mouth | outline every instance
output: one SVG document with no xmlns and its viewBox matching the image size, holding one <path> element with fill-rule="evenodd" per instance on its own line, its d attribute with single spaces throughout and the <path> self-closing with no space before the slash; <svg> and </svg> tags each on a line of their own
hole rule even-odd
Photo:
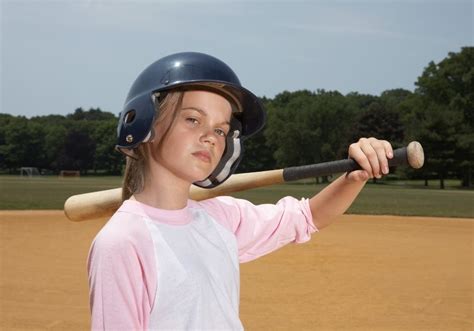
<svg viewBox="0 0 474 331">
<path fill-rule="evenodd" d="M 192 153 L 192 155 L 204 162 L 207 163 L 211 163 L 211 156 L 209 152 L 205 151 L 200 151 Z"/>
</svg>

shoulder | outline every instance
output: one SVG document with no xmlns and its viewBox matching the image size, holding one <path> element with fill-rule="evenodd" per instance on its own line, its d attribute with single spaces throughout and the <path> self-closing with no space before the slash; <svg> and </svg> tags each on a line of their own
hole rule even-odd
<svg viewBox="0 0 474 331">
<path fill-rule="evenodd" d="M 207 210 L 220 209 L 227 208 L 229 207 L 237 204 L 239 199 L 229 196 L 219 196 L 212 198 L 208 199 L 199 201 L 191 200 L 189 202 L 189 207 L 195 209 L 199 208 Z"/>
<path fill-rule="evenodd" d="M 189 207 L 192 209 L 199 209 L 204 210 L 212 215 L 215 214 L 229 214 L 235 212 L 239 205 L 238 199 L 228 196 L 221 196 L 213 198 L 199 201 L 190 200 Z"/>
<path fill-rule="evenodd" d="M 145 221 L 142 216 L 134 214 L 122 212 L 116 212 L 98 233 L 92 243 L 94 250 L 107 251 L 131 251 L 137 251 L 142 249 L 144 245 L 151 242 L 151 238 L 146 226 Z"/>
<path fill-rule="evenodd" d="M 189 205 L 190 209 L 197 209 L 205 211 L 209 215 L 218 223 L 224 226 L 233 232 L 239 225 L 239 224 L 243 210 L 250 208 L 253 206 L 249 201 L 243 199 L 239 199 L 229 196 L 221 196 L 200 201 L 191 201 Z"/>
</svg>

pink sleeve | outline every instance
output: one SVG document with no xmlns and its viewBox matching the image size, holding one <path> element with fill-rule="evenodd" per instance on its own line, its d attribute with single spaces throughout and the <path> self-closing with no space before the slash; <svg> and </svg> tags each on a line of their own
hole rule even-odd
<svg viewBox="0 0 474 331">
<path fill-rule="evenodd" d="M 156 287 L 156 272 L 154 266 L 154 258 L 151 237 L 144 229 L 145 225 L 137 219 L 126 221 L 112 218 L 96 237 L 90 249 L 88 260 L 88 267 L 90 294 L 91 320 L 91 329 L 96 330 L 139 330 L 148 328 L 149 317 L 154 298 Z"/>
<path fill-rule="evenodd" d="M 246 200 L 238 199 L 230 197 L 219 197 L 199 202 L 199 204 L 205 208 L 219 223 L 227 228 L 235 234 L 238 244 L 240 262 L 246 262 L 257 258 L 275 250 L 290 242 L 302 243 L 308 241 L 313 233 L 318 231 L 313 222 L 308 199 L 298 200 L 292 197 L 284 197 L 275 204 L 269 204 L 255 205 Z"/>
</svg>

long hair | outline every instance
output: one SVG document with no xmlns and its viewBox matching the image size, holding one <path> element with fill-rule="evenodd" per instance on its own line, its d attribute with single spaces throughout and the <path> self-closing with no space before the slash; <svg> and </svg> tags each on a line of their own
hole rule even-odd
<svg viewBox="0 0 474 331">
<path fill-rule="evenodd" d="M 122 185 L 122 201 L 129 199 L 132 195 L 143 191 L 145 184 L 145 180 L 149 171 L 148 166 L 152 151 L 149 142 L 141 144 L 133 150 L 136 159 L 126 156 L 126 163 Z M 159 125 L 161 132 L 153 132 L 152 142 L 159 148 L 173 125 L 177 116 L 178 111 L 181 106 L 184 94 L 184 91 L 170 91 L 161 100 L 155 102 L 155 119 L 152 126 L 153 130 Z"/>
</svg>

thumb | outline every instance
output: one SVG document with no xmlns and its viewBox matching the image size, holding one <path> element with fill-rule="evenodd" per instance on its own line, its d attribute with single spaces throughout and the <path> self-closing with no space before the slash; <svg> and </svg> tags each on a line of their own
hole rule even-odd
<svg viewBox="0 0 474 331">
<path fill-rule="evenodd" d="M 346 178 L 352 181 L 359 182 L 363 182 L 368 180 L 369 178 L 369 174 L 364 170 L 357 170 L 347 173 Z"/>
</svg>

